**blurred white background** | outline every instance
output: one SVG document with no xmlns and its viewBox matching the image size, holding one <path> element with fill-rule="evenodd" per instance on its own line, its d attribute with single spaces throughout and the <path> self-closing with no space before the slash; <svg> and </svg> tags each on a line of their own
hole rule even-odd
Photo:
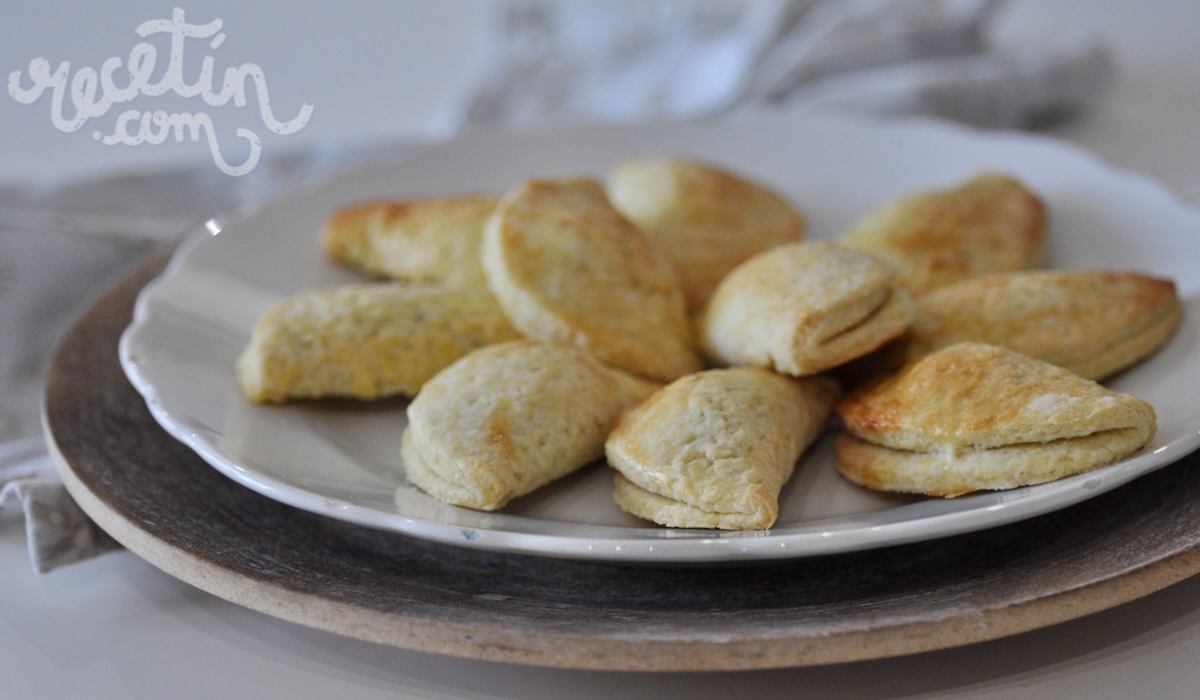
<svg viewBox="0 0 1200 700">
<path fill-rule="evenodd" d="M 215 73 L 250 62 L 260 66 L 266 76 L 273 108 L 280 119 L 294 118 L 304 102 L 314 106 L 310 120 L 300 131 L 284 137 L 267 132 L 251 105 L 239 110 L 231 104 L 208 109 L 219 128 L 252 127 L 263 139 L 264 154 L 325 140 L 367 139 L 429 132 L 438 120 L 438 112 L 459 80 L 469 58 L 478 6 L 469 0 L 353 0 L 349 2 L 294 3 L 281 0 L 208 0 L 188 4 L 140 0 L 118 3 L 51 1 L 42 3 L 9 2 L 0 25 L 0 67 L 5 77 L 19 69 L 23 85 L 29 86 L 29 61 L 42 56 L 54 67 L 69 60 L 72 74 L 84 65 L 99 69 L 105 60 L 116 56 L 125 64 L 134 45 L 143 40 L 134 31 L 144 21 L 170 18 L 174 7 L 184 8 L 187 23 L 202 24 L 221 18 L 226 40 L 213 51 L 206 40 L 192 39 L 185 43 L 185 59 L 194 67 L 206 55 L 213 55 Z M 145 110 L 197 111 L 203 107 L 198 101 L 171 97 L 139 98 L 128 105 L 115 105 L 108 114 L 69 134 L 51 125 L 49 95 L 25 106 L 5 93 L 0 96 L 0 182 L 91 174 L 113 168 L 125 169 L 209 156 L 203 143 L 104 145 L 91 137 L 96 128 L 110 133 L 117 114 L 129 107 Z M 195 80 L 195 73 L 184 71 L 186 79 Z M 233 145 L 232 133 L 223 139 Z"/>
<path fill-rule="evenodd" d="M 189 62 L 211 53 L 218 76 L 229 67 L 254 62 L 265 72 L 276 114 L 283 119 L 294 117 L 304 102 L 314 105 L 313 115 L 303 129 L 286 137 L 268 133 L 251 109 L 227 105 L 209 110 L 220 128 L 230 130 L 221 140 L 233 145 L 233 127 L 253 127 L 263 138 L 264 156 L 317 142 L 420 136 L 440 133 L 444 109 L 460 87 L 471 60 L 483 7 L 481 0 L 360 0 L 301 4 L 279 0 L 209 0 L 197 3 L 170 3 L 136 0 L 117 4 L 56 0 L 34 3 L 7 1 L 0 29 L 0 68 L 5 76 L 19 70 L 27 86 L 29 61 L 42 56 L 54 66 L 69 60 L 73 72 L 84 66 L 99 68 L 107 58 L 128 59 L 130 49 L 141 40 L 133 30 L 145 20 L 169 18 L 175 5 L 184 9 L 189 24 L 222 19 L 225 42 L 212 51 L 202 39 L 186 44 Z M 1142 170 L 1169 181 L 1193 198 L 1200 199 L 1200 138 L 1180 132 L 1181 116 L 1200 114 L 1200 72 L 1196 68 L 1200 52 L 1193 35 L 1200 19 L 1200 3 L 1188 0 L 1131 3 L 1119 1 L 1021 0 L 1004 4 L 994 26 L 996 39 L 1005 43 L 1037 42 L 1075 31 L 1100 36 L 1111 43 L 1117 63 L 1118 77 L 1096 111 L 1055 132 L 1084 144 L 1115 164 Z M 111 131 L 116 115 L 125 108 L 197 111 L 196 102 L 168 97 L 140 98 L 69 134 L 52 126 L 48 96 L 28 106 L 3 93 L 0 98 L 0 183 L 47 181 L 209 157 L 203 143 L 105 145 L 92 137 L 93 130 Z"/>
</svg>

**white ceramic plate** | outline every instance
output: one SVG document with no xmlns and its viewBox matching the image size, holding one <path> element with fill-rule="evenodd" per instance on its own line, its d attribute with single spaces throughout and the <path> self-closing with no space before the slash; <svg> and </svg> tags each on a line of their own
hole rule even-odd
<svg viewBox="0 0 1200 700">
<path fill-rule="evenodd" d="M 361 167 L 321 187 L 286 198 L 236 221 L 211 222 L 188 241 L 162 276 L 144 290 L 120 347 L 123 367 L 163 427 L 227 476 L 277 501 L 347 521 L 467 547 L 606 561 L 698 564 L 794 558 L 912 542 L 991 527 L 1059 509 L 1111 489 L 1179 458 L 1200 446 L 1200 222 L 1200 214 L 1145 177 L 1114 170 L 1074 148 L 1041 137 L 969 131 L 926 122 L 878 123 L 831 117 L 760 115 L 720 125 L 666 125 L 578 128 L 530 134 L 483 134 L 424 149 L 396 162 Z M 316 236 L 329 213 L 351 202 L 378 197 L 502 191 L 523 178 L 591 173 L 601 177 L 623 155 L 663 154 L 714 161 L 768 184 L 794 201 L 808 215 L 810 239 L 833 239 L 863 214 L 898 195 L 950 185 L 986 168 L 1012 172 L 1045 198 L 1051 216 L 1048 267 L 1132 269 L 1174 279 L 1186 304 L 1184 326 L 1164 350 L 1109 384 L 1149 400 L 1158 411 L 1159 429 L 1154 442 L 1136 456 L 1090 473 L 1044 485 L 946 500 L 878 495 L 853 486 L 835 474 L 828 438 L 803 457 L 796 476 L 782 495 L 780 519 L 771 531 L 727 532 L 664 529 L 624 515 L 612 502 L 609 468 L 598 464 L 490 514 L 443 505 L 406 484 L 398 447 L 405 422 L 403 400 L 366 404 L 333 401 L 264 408 L 246 404 L 234 384 L 232 367 L 260 313 L 274 302 L 303 289 L 358 279 L 322 260 Z"/>
</svg>

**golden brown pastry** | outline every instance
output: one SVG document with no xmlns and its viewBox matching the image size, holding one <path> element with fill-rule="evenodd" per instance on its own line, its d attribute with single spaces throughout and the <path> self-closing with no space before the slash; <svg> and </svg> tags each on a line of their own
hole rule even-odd
<svg viewBox="0 0 1200 700">
<path fill-rule="evenodd" d="M 1156 351 L 1172 336 L 1181 321 L 1182 306 L 1172 281 L 1135 273 L 1080 271 L 1029 271 L 988 275 L 945 286 L 918 299 L 916 318 L 906 335 L 883 350 L 887 364 L 896 367 L 959 341 L 975 341 L 1000 345 L 1066 368 L 1086 378 L 1100 380 L 1130 366 Z"/>
<path fill-rule="evenodd" d="M 441 283 L 452 286 L 482 286 L 486 284 L 479 260 L 479 247 L 484 223 L 496 204 L 497 198 L 483 195 L 372 201 L 350 206 L 335 212 L 327 222 L 321 238 L 322 249 L 329 258 L 367 274 L 390 279 Z"/>
<path fill-rule="evenodd" d="M 769 367 L 786 374 L 801 376 L 817 373 L 866 354 L 903 333 L 913 318 L 913 305 L 908 293 L 892 285 L 892 270 L 868 255 L 833 243 L 810 241 L 781 245 L 749 259 L 728 275 L 718 286 L 697 320 L 697 338 L 707 357 L 716 365 L 749 365 Z"/>
<path fill-rule="evenodd" d="M 409 424 L 402 438 L 402 458 L 409 481 L 445 503 L 490 511 L 603 457 L 605 437 L 619 410 L 653 392 L 659 385 L 605 366 L 580 349 L 564 345 L 522 340 L 485 347 L 459 360 L 428 382 L 407 409 Z"/>
<path fill-rule="evenodd" d="M 689 309 L 699 308 L 722 278 L 738 264 L 755 254 L 774 246 L 800 239 L 805 226 L 805 219 L 789 202 L 763 186 L 731 172 L 700 163 L 664 158 L 631 158 L 617 164 L 608 180 L 608 192 L 614 206 L 643 230 L 679 273 Z"/>
<path fill-rule="evenodd" d="M 334 397 L 373 399 L 395 395 L 415 395 L 424 382 L 450 363 L 480 346 L 519 338 L 486 288 L 450 289 L 437 286 L 378 283 L 312 290 L 285 299 L 262 314 L 236 366 L 237 379 L 244 394 L 251 402 L 268 403 L 307 398 Z"/>
<path fill-rule="evenodd" d="M 1132 395 L 1114 392 L 1060 367 L 997 346 L 959 342 L 904 367 L 898 374 L 850 393 L 836 405 L 846 430 L 834 443 L 838 470 L 851 480 L 871 489 L 952 497 L 978 490 L 999 490 L 1051 481 L 1109 464 L 1137 452 L 1153 438 L 1156 428 L 1155 412 L 1148 403 Z"/>
<path fill-rule="evenodd" d="M 899 199 L 867 217 L 844 235 L 841 242 L 850 247 L 868 252 L 896 267 L 898 272 L 897 283 L 916 297 L 942 285 L 983 274 L 1035 268 L 1043 264 L 1046 230 L 1045 208 L 1039 198 L 1013 178 L 988 172 L 955 188 L 912 195 Z"/>
<path fill-rule="evenodd" d="M 681 378 L 624 411 L 606 442 L 605 451 L 609 464 L 614 467 L 614 498 L 625 512 L 671 527 L 719 528 L 732 530 L 769 528 L 778 516 L 780 490 L 792 474 L 800 455 L 823 431 L 837 395 L 837 385 L 825 377 L 789 378 L 761 368 L 744 367 L 709 370 Z"/>
<path fill-rule="evenodd" d="M 670 264 L 657 253 L 649 238 L 611 206 L 601 185 L 591 178 L 556 180 L 534 180 L 521 184 L 504 197 L 485 227 L 481 259 L 490 286 L 513 325 L 529 338 L 581 346 L 609 364 L 655 380 L 668 381 L 700 368 L 700 359 L 692 339 L 679 282 Z"/>
</svg>

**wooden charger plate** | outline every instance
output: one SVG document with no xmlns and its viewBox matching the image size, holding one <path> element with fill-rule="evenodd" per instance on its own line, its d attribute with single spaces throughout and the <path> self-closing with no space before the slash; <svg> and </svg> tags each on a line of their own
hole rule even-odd
<svg viewBox="0 0 1200 700">
<path fill-rule="evenodd" d="M 562 668 L 629 670 L 728 670 L 815 665 L 900 655 L 988 640 L 1069 620 L 1144 596 L 1200 571 L 1200 452 L 1082 504 L 1015 524 L 911 545 L 764 565 L 711 568 L 625 566 L 469 550 L 359 526 L 288 507 L 232 482 L 161 430 L 119 367 L 117 344 L 141 287 L 160 272 L 168 258 L 157 254 L 101 297 L 63 339 L 49 370 L 44 406 L 49 443 L 69 492 L 89 516 L 124 546 L 170 575 L 237 604 L 294 622 L 363 640 L 439 654 Z"/>
</svg>

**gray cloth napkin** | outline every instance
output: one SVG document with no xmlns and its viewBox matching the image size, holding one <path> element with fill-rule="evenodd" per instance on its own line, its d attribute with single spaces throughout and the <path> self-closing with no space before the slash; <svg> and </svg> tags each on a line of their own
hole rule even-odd
<svg viewBox="0 0 1200 700">
<path fill-rule="evenodd" d="M 555 0 L 491 3 L 472 70 L 459 98 L 450 105 L 446 120 L 449 131 L 496 125 L 526 125 L 565 122 L 655 120 L 711 118 L 746 109 L 781 108 L 789 109 L 844 108 L 882 114 L 935 116 L 987 128 L 1035 128 L 1073 117 L 1097 98 L 1112 74 L 1106 47 L 1089 37 L 1064 35 L 1051 44 L 999 46 L 989 39 L 988 29 L 1002 4 L 996 0 L 717 0 L 561 2 Z"/>
<path fill-rule="evenodd" d="M 370 154 L 381 157 L 404 146 L 344 145 L 285 154 L 261 163 L 252 173 L 237 179 L 224 175 L 207 162 L 165 170 L 103 178 L 41 188 L 14 186 L 0 189 L 0 359 L 0 510 L 20 510 L 24 517 L 33 569 L 43 573 L 117 548 L 117 544 L 82 513 L 58 479 L 41 435 L 40 410 L 45 369 L 60 337 L 97 294 L 118 279 L 128 267 L 159 246 L 176 242 L 214 214 L 250 210 L 294 187 L 304 186 Z"/>
<path fill-rule="evenodd" d="M 461 90 L 448 106 L 440 130 L 452 133 L 483 127 L 521 127 L 552 123 L 718 118 L 744 109 L 835 109 L 941 117 L 980 127 L 1035 128 L 1079 115 L 1100 96 L 1112 70 L 1104 46 L 1082 37 L 1039 46 L 999 47 L 989 41 L 987 28 L 999 5 L 993 0 L 593 0 L 516 0 L 488 3 L 477 54 Z M 41 446 L 38 413 L 43 373 L 53 344 L 97 291 L 149 248 L 178 239 L 212 214 L 249 209 L 289 188 L 319 179 L 367 154 L 379 156 L 379 145 L 336 145 L 264 160 L 254 172 L 239 178 L 226 177 L 209 164 L 39 188 L 0 188 L 0 396 L 0 509 L 23 511 L 33 568 L 42 573 L 115 548 L 116 544 L 86 518 L 65 492 Z M 383 150 L 402 151 L 404 144 L 387 144 Z"/>
</svg>

